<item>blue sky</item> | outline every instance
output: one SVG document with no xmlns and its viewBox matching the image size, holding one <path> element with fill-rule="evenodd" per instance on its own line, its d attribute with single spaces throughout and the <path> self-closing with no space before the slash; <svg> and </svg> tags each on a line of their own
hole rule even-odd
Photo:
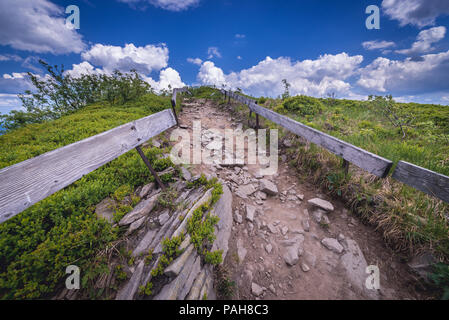
<svg viewBox="0 0 449 320">
<path fill-rule="evenodd" d="M 117 68 L 125 72 L 134 67 L 156 90 L 186 85 L 209 84 L 231 88 L 240 88 L 253 95 L 276 96 L 282 93 L 282 78 L 291 82 L 291 93 L 322 97 L 333 91 L 340 98 L 366 99 L 369 94 L 392 94 L 398 101 L 449 104 L 449 42 L 446 30 L 449 26 L 449 0 L 375 0 L 349 1 L 307 0 L 300 1 L 242 0 L 101 0 L 55 1 L 45 0 L 0 0 L 0 113 L 21 107 L 16 95 L 31 87 L 25 73 L 32 72 L 44 78 L 45 74 L 36 61 L 40 58 L 54 64 L 63 64 L 73 77 L 83 73 L 108 73 Z M 65 25 L 65 7 L 76 4 L 80 10 L 80 30 L 70 30 Z M 380 30 L 368 30 L 364 24 L 368 15 L 364 12 L 368 5 L 377 5 L 380 9 Z"/>
</svg>

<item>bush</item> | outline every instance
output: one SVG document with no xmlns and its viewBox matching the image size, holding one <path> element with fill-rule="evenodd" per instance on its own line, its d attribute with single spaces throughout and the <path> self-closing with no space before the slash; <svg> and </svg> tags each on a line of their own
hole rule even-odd
<svg viewBox="0 0 449 320">
<path fill-rule="evenodd" d="M 292 97 L 285 100 L 283 104 L 284 108 L 290 112 L 294 112 L 302 116 L 311 115 L 316 115 L 323 112 L 324 106 L 319 99 L 311 97 L 301 95 L 301 96 Z"/>
<path fill-rule="evenodd" d="M 150 91 L 150 85 L 141 79 L 134 69 L 129 73 L 122 73 L 117 70 L 111 75 L 97 75 L 93 74 L 89 75 L 85 74 L 75 78 L 64 71 L 64 67 L 52 66 L 40 59 L 40 64 L 45 68 L 48 73 L 49 77 L 41 77 L 28 72 L 28 75 L 36 90 L 28 90 L 18 96 L 22 102 L 23 108 L 27 111 L 19 111 L 15 110 L 6 115 L 0 115 L 0 125 L 7 130 L 15 129 L 31 123 L 39 123 L 50 120 L 56 119 L 66 114 L 72 113 L 90 104 L 105 101 L 112 105 L 117 104 L 122 105 L 130 101 L 134 101 L 140 98 Z"/>
</svg>

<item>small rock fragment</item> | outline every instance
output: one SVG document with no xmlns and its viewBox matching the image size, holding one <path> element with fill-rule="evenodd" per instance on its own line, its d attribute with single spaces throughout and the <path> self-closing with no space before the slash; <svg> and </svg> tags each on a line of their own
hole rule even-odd
<svg viewBox="0 0 449 320">
<path fill-rule="evenodd" d="M 254 220 L 255 213 L 256 211 L 256 207 L 250 205 L 246 205 L 246 219 L 251 222 L 255 221 Z"/>
<path fill-rule="evenodd" d="M 271 244 L 267 244 L 265 247 L 266 252 L 270 254 L 271 253 L 273 248 Z"/>
<path fill-rule="evenodd" d="M 338 241 L 337 239 L 331 238 L 324 238 L 321 242 L 323 246 L 325 246 L 327 249 L 339 254 L 343 252 L 344 248 L 343 247 Z"/>
<path fill-rule="evenodd" d="M 334 209 L 333 205 L 329 202 L 325 200 L 319 198 L 316 198 L 308 200 L 308 203 L 318 207 L 326 211 L 333 211 Z"/>
<path fill-rule="evenodd" d="M 253 282 L 252 281 L 251 290 L 252 294 L 257 297 L 261 296 L 264 292 L 264 288 Z"/>
<path fill-rule="evenodd" d="M 272 182 L 266 179 L 261 179 L 259 182 L 259 190 L 263 192 L 270 195 L 276 195 L 278 194 L 278 190 L 276 185 Z"/>
</svg>

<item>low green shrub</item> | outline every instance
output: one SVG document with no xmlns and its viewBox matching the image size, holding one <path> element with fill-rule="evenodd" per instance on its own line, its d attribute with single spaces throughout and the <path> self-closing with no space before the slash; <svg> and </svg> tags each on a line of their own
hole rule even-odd
<svg viewBox="0 0 449 320">
<path fill-rule="evenodd" d="M 0 225 L 0 299 L 34 299 L 51 297 L 63 286 L 67 276 L 65 272 L 67 265 L 76 264 L 81 270 L 81 277 L 85 276 L 84 284 L 91 285 L 92 279 L 96 274 L 97 265 L 93 263 L 99 251 L 105 249 L 110 243 L 118 238 L 119 231 L 104 220 L 96 219 L 95 206 L 109 195 L 118 199 L 123 199 L 138 186 L 154 181 L 153 177 L 134 149 L 101 167 Z M 29 124 L 0 136 L 2 151 L 0 155 L 0 169 L 86 138 L 170 107 L 169 98 L 162 98 L 153 94 L 147 94 L 145 100 L 153 102 L 142 106 L 136 106 L 129 102 L 126 108 L 102 103 L 88 106 L 56 120 L 43 123 Z M 163 150 L 152 148 L 143 150 L 150 161 L 154 161 Z M 136 198 L 130 197 L 129 206 L 117 214 L 117 220 L 136 203 Z"/>
<path fill-rule="evenodd" d="M 291 97 L 286 99 L 283 103 L 285 109 L 290 112 L 294 112 L 302 116 L 311 115 L 316 115 L 322 113 L 324 109 L 324 106 L 320 100 L 316 98 L 300 95 L 302 96 Z"/>
</svg>

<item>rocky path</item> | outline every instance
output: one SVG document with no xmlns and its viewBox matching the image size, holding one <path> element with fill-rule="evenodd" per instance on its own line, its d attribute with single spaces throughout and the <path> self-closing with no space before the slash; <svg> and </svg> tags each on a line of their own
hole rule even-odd
<svg viewBox="0 0 449 320">
<path fill-rule="evenodd" d="M 329 198 L 312 185 L 300 183 L 293 169 L 289 167 L 281 147 L 278 173 L 271 176 L 260 176 L 260 165 L 224 166 L 217 164 L 208 165 L 204 164 L 190 166 L 189 170 L 194 174 L 204 174 L 216 176 L 229 186 L 233 197 L 233 223 L 228 252 L 224 265 L 236 284 L 232 298 L 237 299 L 414 299 L 419 298 L 412 285 L 413 281 L 407 268 L 393 252 L 386 247 L 380 236 L 370 227 L 365 226 L 338 201 Z M 242 129 L 242 123 L 231 115 L 226 107 L 218 107 L 209 100 L 185 100 L 183 110 L 179 116 L 183 128 L 192 134 L 193 121 L 201 120 L 202 130 L 201 134 L 203 149 L 207 150 L 209 144 L 217 133 L 207 131 L 213 128 L 223 133 L 225 129 Z M 364 284 L 368 276 L 365 268 L 370 265 L 378 266 L 380 273 L 380 290 L 368 290 Z"/>
</svg>

